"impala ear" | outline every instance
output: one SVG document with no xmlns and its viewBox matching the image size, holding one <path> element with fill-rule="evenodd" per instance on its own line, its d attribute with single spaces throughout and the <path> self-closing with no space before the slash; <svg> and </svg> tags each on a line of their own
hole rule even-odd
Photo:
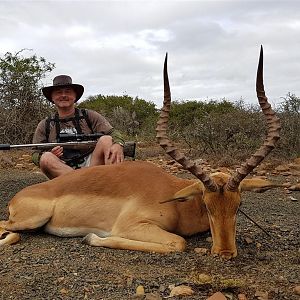
<svg viewBox="0 0 300 300">
<path fill-rule="evenodd" d="M 247 191 L 258 192 L 256 193 L 261 193 L 273 188 L 282 187 L 282 185 L 273 183 L 270 181 L 266 179 L 260 178 L 253 178 L 249 179 L 246 179 L 242 180 L 239 187 L 241 192 Z"/>
<path fill-rule="evenodd" d="M 202 183 L 203 182 L 198 181 L 178 191 L 172 198 L 172 200 L 176 201 L 186 201 L 191 199 L 196 195 L 203 194 L 204 189 L 205 189 Z"/>
</svg>

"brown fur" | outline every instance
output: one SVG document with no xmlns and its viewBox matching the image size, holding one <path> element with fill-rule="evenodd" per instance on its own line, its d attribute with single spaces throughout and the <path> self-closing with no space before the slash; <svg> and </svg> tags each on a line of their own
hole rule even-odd
<svg viewBox="0 0 300 300">
<path fill-rule="evenodd" d="M 185 250 L 185 241 L 183 237 L 211 229 L 213 240 L 212 252 L 229 258 L 237 255 L 235 243 L 236 217 L 237 210 L 240 203 L 240 191 L 236 192 L 223 191 L 222 188 L 230 176 L 221 172 L 212 175 L 220 190 L 214 192 L 207 192 L 200 181 L 194 180 L 181 179 L 167 173 L 149 162 L 126 162 L 116 165 L 100 166 L 81 169 L 46 182 L 27 187 L 16 194 L 9 204 L 9 221 L 0 221 L 0 227 L 10 231 L 19 231 L 43 227 L 46 232 L 64 237 L 75 236 L 85 236 L 84 242 L 94 246 L 101 246 L 119 249 L 125 249 L 160 252 L 181 251 Z M 265 189 L 273 186 L 269 181 L 261 179 L 247 179 L 240 184 L 241 189 L 249 190 L 264 186 Z M 182 202 L 176 201 L 165 202 L 177 198 L 190 200 Z"/>
<path fill-rule="evenodd" d="M 171 157 L 202 181 L 180 179 L 149 163 L 143 162 L 126 162 L 118 165 L 100 166 L 78 170 L 50 181 L 29 187 L 18 193 L 9 204 L 9 221 L 0 221 L 0 227 L 14 231 L 38 228 L 44 226 L 44 231 L 61 236 L 85 236 L 84 241 L 90 245 L 122 249 L 162 252 L 182 251 L 186 248 L 183 236 L 211 229 L 213 241 L 211 252 L 226 258 L 236 257 L 237 253 L 235 241 L 237 212 L 241 201 L 241 191 L 246 190 L 264 191 L 276 186 L 261 178 L 251 179 L 244 179 L 266 156 L 274 147 L 279 138 L 280 128 L 280 121 L 271 107 L 265 95 L 263 83 L 263 51 L 261 46 L 256 85 L 257 97 L 267 122 L 268 132 L 263 145 L 231 176 L 221 172 L 209 175 L 199 165 L 184 156 L 168 138 L 167 131 L 171 99 L 170 89 L 167 71 L 167 54 L 164 65 L 164 100 L 156 130 L 159 143 Z M 3 244 L 9 235 L 4 235 Z"/>
</svg>

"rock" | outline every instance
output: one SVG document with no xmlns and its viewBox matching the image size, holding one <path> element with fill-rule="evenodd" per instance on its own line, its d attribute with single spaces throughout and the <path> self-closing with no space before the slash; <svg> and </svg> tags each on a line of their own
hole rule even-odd
<svg viewBox="0 0 300 300">
<path fill-rule="evenodd" d="M 268 300 L 268 292 L 258 291 L 255 292 L 255 297 L 259 300 Z"/>
<path fill-rule="evenodd" d="M 65 281 L 65 277 L 61 277 L 57 278 L 57 283 L 61 283 Z"/>
<path fill-rule="evenodd" d="M 288 198 L 292 201 L 296 202 L 297 200 L 298 202 L 298 199 L 294 197 L 290 196 Z"/>
<path fill-rule="evenodd" d="M 208 298 L 206 299 L 209 300 L 227 300 L 226 297 L 220 292 L 218 292 L 214 294 Z"/>
<path fill-rule="evenodd" d="M 222 172 L 228 174 L 230 174 L 230 172 L 228 168 L 224 167 L 220 167 L 216 169 L 219 171 L 217 172 Z"/>
<path fill-rule="evenodd" d="M 247 298 L 245 294 L 238 294 L 238 300 L 247 300 Z"/>
<path fill-rule="evenodd" d="M 145 293 L 144 287 L 141 285 L 139 285 L 136 289 L 136 295 L 140 296 L 138 295 L 144 295 Z"/>
<path fill-rule="evenodd" d="M 255 173 L 259 176 L 265 176 L 267 173 L 268 172 L 264 170 L 260 170 Z"/>
<path fill-rule="evenodd" d="M 0 162 L 2 166 L 2 164 L 10 167 L 12 167 L 14 164 L 12 158 L 6 156 L 2 156 L 4 157 L 1 157 Z"/>
<path fill-rule="evenodd" d="M 295 159 L 294 158 L 294 163 L 300 165 L 300 157 L 299 157 Z"/>
<path fill-rule="evenodd" d="M 245 240 L 247 244 L 249 244 L 253 243 L 253 239 L 252 239 L 249 237 L 245 237 Z"/>
<path fill-rule="evenodd" d="M 69 293 L 69 290 L 68 290 L 64 288 L 62 288 L 61 290 L 60 288 L 60 293 L 65 295 Z"/>
<path fill-rule="evenodd" d="M 202 274 L 197 275 L 197 283 L 200 284 L 205 284 L 212 283 L 212 278 L 211 276 L 204 273 L 200 273 Z"/>
<path fill-rule="evenodd" d="M 225 295 L 226 299 L 229 300 L 233 300 L 234 299 L 234 295 L 232 293 L 226 292 Z"/>
<path fill-rule="evenodd" d="M 292 172 L 288 171 L 284 171 L 286 172 L 282 172 L 281 175 L 284 176 L 291 176 L 292 174 Z"/>
<path fill-rule="evenodd" d="M 196 248 L 194 249 L 195 253 L 196 253 L 202 256 L 207 255 L 209 253 L 209 249 L 205 248 Z"/>
<path fill-rule="evenodd" d="M 293 290 L 294 294 L 299 295 L 300 295 L 300 285 L 296 286 L 295 286 Z"/>
<path fill-rule="evenodd" d="M 145 300 L 162 300 L 162 297 L 157 293 L 150 293 L 146 294 Z"/>
<path fill-rule="evenodd" d="M 134 280 L 133 276 L 128 276 L 126 281 L 127 285 L 127 286 L 131 286 L 133 283 L 133 278 Z"/>
<path fill-rule="evenodd" d="M 298 170 L 291 169 L 290 173 L 291 171 L 291 175 L 296 176 L 300 176 L 300 171 Z"/>
<path fill-rule="evenodd" d="M 276 171 L 281 172 L 285 172 L 289 171 L 289 166 L 287 165 L 280 165 L 276 167 L 275 170 Z"/>
<path fill-rule="evenodd" d="M 277 278 L 277 282 L 283 283 L 287 281 L 285 277 L 284 276 L 280 276 Z"/>
<path fill-rule="evenodd" d="M 294 191 L 300 191 L 300 183 L 298 183 L 289 187 L 288 188 L 289 190 Z"/>
<path fill-rule="evenodd" d="M 188 296 L 194 294 L 194 292 L 191 287 L 184 285 L 179 285 L 181 286 L 177 286 L 172 289 L 170 293 L 169 297 L 182 296 Z"/>
<path fill-rule="evenodd" d="M 290 170 L 300 171 L 300 164 L 290 164 L 289 166 Z"/>
<path fill-rule="evenodd" d="M 159 289 L 159 292 L 163 293 L 167 288 L 165 285 L 160 285 L 158 291 Z"/>
</svg>

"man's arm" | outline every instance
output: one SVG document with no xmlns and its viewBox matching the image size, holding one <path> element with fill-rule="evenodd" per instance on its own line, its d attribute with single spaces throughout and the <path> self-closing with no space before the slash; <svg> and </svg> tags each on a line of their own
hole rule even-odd
<svg viewBox="0 0 300 300">
<path fill-rule="evenodd" d="M 37 144 L 44 143 L 46 142 L 45 127 L 45 121 L 47 119 L 40 121 L 36 128 L 36 129 L 33 136 L 33 141 L 32 139 L 33 144 Z M 35 165 L 39 166 L 40 157 L 44 151 L 42 150 L 37 150 L 32 153 L 32 161 Z"/>
<path fill-rule="evenodd" d="M 114 145 L 115 144 L 118 144 L 122 146 L 123 148 L 125 144 L 125 141 L 120 131 L 117 130 L 113 128 L 112 127 L 111 132 L 107 133 L 112 136 L 113 140 Z"/>
</svg>

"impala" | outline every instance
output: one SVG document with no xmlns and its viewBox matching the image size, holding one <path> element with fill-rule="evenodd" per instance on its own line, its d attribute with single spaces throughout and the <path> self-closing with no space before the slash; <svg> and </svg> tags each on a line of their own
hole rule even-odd
<svg viewBox="0 0 300 300">
<path fill-rule="evenodd" d="M 16 243 L 19 239 L 18 231 L 42 228 L 45 232 L 62 237 L 84 236 L 83 243 L 94 246 L 165 253 L 173 251 L 185 251 L 186 242 L 183 236 L 189 236 L 196 233 L 211 230 L 213 243 L 211 253 L 227 258 L 235 257 L 237 253 L 235 238 L 237 213 L 241 200 L 241 192 L 260 189 L 265 190 L 276 186 L 270 182 L 259 178 L 245 179 L 248 174 L 259 164 L 274 147 L 279 137 L 280 123 L 265 96 L 263 84 L 263 54 L 261 50 L 257 73 L 257 96 L 268 126 L 267 136 L 261 148 L 242 165 L 233 176 L 220 172 L 212 174 L 205 173 L 202 168 L 181 154 L 169 139 L 166 132 L 171 99 L 167 68 L 167 55 L 164 66 L 164 103 L 157 126 L 157 138 L 160 144 L 170 156 L 197 177 L 191 180 L 178 178 L 167 173 L 153 164 L 141 161 L 129 161 L 119 164 L 84 168 L 45 182 L 27 187 L 16 194 L 9 203 L 9 220 L 0 222 L 1 232 L 0 245 Z"/>
</svg>

